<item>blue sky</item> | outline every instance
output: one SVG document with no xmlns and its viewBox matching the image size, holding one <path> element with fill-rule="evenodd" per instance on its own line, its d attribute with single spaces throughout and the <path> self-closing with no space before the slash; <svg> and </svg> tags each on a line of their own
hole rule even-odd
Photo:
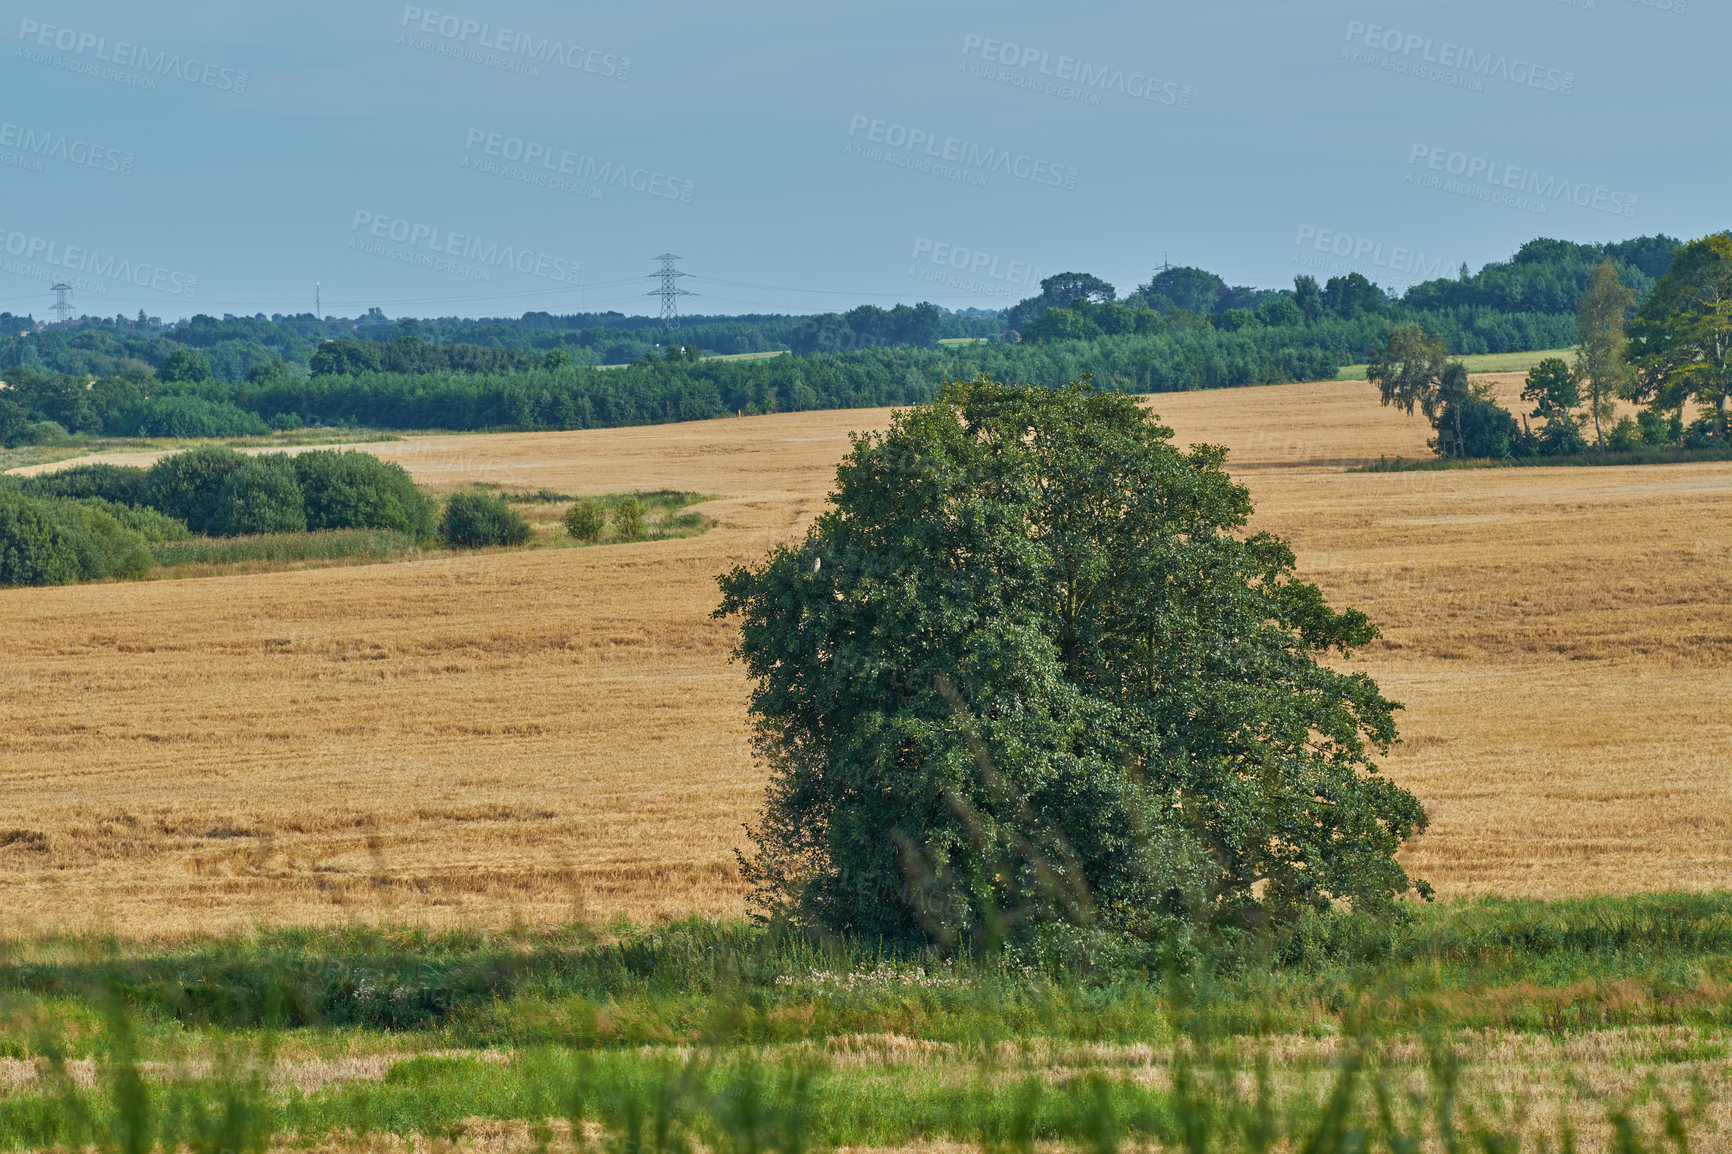
<svg viewBox="0 0 1732 1154">
<path fill-rule="evenodd" d="M 1687 238 L 1724 228 L 1732 151 L 1722 61 L 1732 16 L 1702 0 L 1461 0 L 1447 4 L 1221 0 L 1210 3 L 755 3 L 660 0 L 610 6 L 499 0 L 273 4 L 6 1 L 0 25 L 0 311 L 48 313 L 51 280 L 71 281 L 80 312 L 179 315 L 310 312 L 318 282 L 325 314 L 513 316 L 528 310 L 654 312 L 648 277 L 660 252 L 681 254 L 690 313 L 807 312 L 926 299 L 950 308 L 1012 304 L 1044 273 L 1087 270 L 1129 291 L 1164 259 L 1211 268 L 1233 283 L 1272 287 L 1357 269 L 1389 287 L 1505 257 L 1534 235 L 1601 241 L 1661 231 Z"/>
</svg>

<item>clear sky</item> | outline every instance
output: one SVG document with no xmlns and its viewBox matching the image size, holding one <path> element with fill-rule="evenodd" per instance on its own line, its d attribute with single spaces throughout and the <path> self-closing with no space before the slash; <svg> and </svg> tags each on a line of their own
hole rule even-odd
<svg viewBox="0 0 1732 1154">
<path fill-rule="evenodd" d="M 528 310 L 650 312 L 656 255 L 680 254 L 689 313 L 810 312 L 924 299 L 951 308 L 1005 306 L 1053 271 L 1092 271 L 1128 292 L 1164 260 L 1207 267 L 1233 283 L 1272 287 L 1357 269 L 1388 287 L 1502 258 L 1533 236 L 1602 241 L 1661 231 L 1687 239 L 1727 227 L 1732 125 L 1723 64 L 1732 21 L 1723 0 L 1471 0 L 1365 3 L 1259 0 L 1021 3 L 644 0 L 610 5 L 519 0 L 158 2 L 5 0 L 0 27 L 0 310 L 48 315 L 53 280 L 70 282 L 81 313 L 181 315 L 311 312 L 318 282 L 325 314 L 512 316 Z"/>
</svg>

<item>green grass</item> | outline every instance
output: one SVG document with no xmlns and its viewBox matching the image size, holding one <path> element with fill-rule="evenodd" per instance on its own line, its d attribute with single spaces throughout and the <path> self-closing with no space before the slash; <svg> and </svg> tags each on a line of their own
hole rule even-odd
<svg viewBox="0 0 1732 1154">
<path fill-rule="evenodd" d="M 204 537 L 157 543 L 147 546 L 158 568 L 150 574 L 154 578 L 186 577 L 211 570 L 284 566 L 307 563 L 376 562 L 414 558 L 424 553 L 420 544 L 409 534 L 391 530 L 359 529 L 241 536 L 224 538 Z"/>
<path fill-rule="evenodd" d="M 1470 355 L 1460 358 L 1473 373 L 1498 373 L 1526 371 L 1548 358 L 1557 357 L 1573 362 L 1575 349 L 1555 349 L 1538 351 Z M 1334 379 L 1340 381 L 1367 380 L 1368 365 L 1358 364 L 1341 367 Z"/>
<path fill-rule="evenodd" d="M 1187 963 L 1070 970 L 1004 958 L 959 957 L 695 920 L 652 928 L 580 926 L 499 934 L 390 929 L 275 930 L 161 946 L 94 936 L 0 943 L 0 1056 L 34 1061 L 43 1081 L 0 1097 L 0 1150 L 93 1144 L 102 1149 L 262 1149 L 270 1135 L 353 1142 L 367 1135 L 459 1137 L 473 1119 L 597 1122 L 627 1150 L 799 1151 L 843 1145 L 889 1146 L 942 1138 L 1026 1151 L 1035 1139 L 1109 1150 L 1126 1140 L 1203 1150 L 1263 1150 L 1259 1126 L 1296 1150 L 1366 1150 L 1436 1118 L 1488 1138 L 1508 1137 L 1510 1103 L 1474 1080 L 1472 1039 L 1543 1036 L 1553 1050 L 1590 1031 L 1666 1031 L 1629 1036 L 1640 1068 L 1695 1070 L 1725 1062 L 1732 1023 L 1732 893 L 1530 902 L 1487 901 L 1419 907 L 1395 922 L 1322 915 L 1265 940 L 1210 939 Z M 1625 1151 L 1652 1150 L 1669 1108 L 1681 1128 L 1703 1107 L 1651 1080 L 1637 1099 L 1583 1100 L 1632 1132 Z M 372 1056 L 384 1063 L 384 1077 L 299 1088 L 260 1077 L 267 1065 Z M 64 1061 L 98 1057 L 96 1088 L 77 1088 Z M 211 1073 L 174 1079 L 164 1071 L 202 1059 Z M 1290 1053 L 1271 1074 L 1256 1074 L 1275 1044 Z M 1294 1056 L 1295 1039 L 1315 1039 L 1316 1054 Z M 1154 1060 L 1164 1079 L 1137 1076 Z"/>
</svg>

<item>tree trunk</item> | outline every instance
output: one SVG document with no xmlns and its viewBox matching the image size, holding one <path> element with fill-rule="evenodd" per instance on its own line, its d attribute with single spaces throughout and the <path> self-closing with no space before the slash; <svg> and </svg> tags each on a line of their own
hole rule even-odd
<svg viewBox="0 0 1732 1154">
<path fill-rule="evenodd" d="M 1458 459 L 1465 459 L 1465 440 L 1462 430 L 1462 422 L 1461 413 L 1462 405 L 1458 402 L 1455 407 L 1456 455 Z"/>
<path fill-rule="evenodd" d="M 1599 451 L 1604 452 L 1604 440 L 1601 425 L 1601 418 L 1600 413 L 1601 409 L 1599 385 L 1596 381 L 1590 394 L 1596 432 L 1596 446 Z"/>
</svg>

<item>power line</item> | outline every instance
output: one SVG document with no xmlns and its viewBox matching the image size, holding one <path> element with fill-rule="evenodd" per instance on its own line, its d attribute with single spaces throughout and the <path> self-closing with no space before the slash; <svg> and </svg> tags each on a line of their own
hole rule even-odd
<svg viewBox="0 0 1732 1154">
<path fill-rule="evenodd" d="M 69 321 L 75 309 L 70 300 L 71 285 L 63 282 L 54 284 L 52 288 L 56 295 L 56 302 L 52 307 L 57 323 L 65 324 Z"/>
<path fill-rule="evenodd" d="M 644 295 L 661 296 L 661 320 L 664 327 L 670 329 L 677 327 L 677 299 L 681 296 L 698 295 L 678 286 L 679 279 L 692 275 L 676 269 L 674 262 L 682 258 L 674 254 L 665 253 L 654 259 L 661 261 L 661 269 L 656 273 L 649 274 L 651 279 L 659 279 L 660 284 L 658 288 Z"/>
</svg>

